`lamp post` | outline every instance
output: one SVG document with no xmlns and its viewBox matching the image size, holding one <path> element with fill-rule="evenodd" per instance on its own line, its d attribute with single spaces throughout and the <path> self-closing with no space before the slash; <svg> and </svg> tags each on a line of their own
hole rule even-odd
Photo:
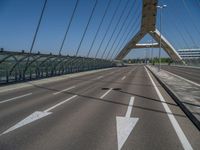
<svg viewBox="0 0 200 150">
<path fill-rule="evenodd" d="M 151 65 L 153 65 L 153 39 L 152 37 L 151 42 L 152 45 L 151 50 Z"/>
<path fill-rule="evenodd" d="M 156 7 L 160 9 L 160 35 L 159 48 L 159 72 L 161 68 L 161 48 L 162 46 L 161 39 L 162 33 L 161 35 L 162 27 L 161 29 L 162 25 L 162 9 L 167 7 L 167 5 L 159 5 Z"/>
<path fill-rule="evenodd" d="M 152 65 L 153 63 L 152 64 L 153 58 L 153 37 L 152 39 L 147 41 L 149 45 L 148 48 L 152 49 L 151 50 L 149 54 L 149 62 L 150 60 Z"/>
<path fill-rule="evenodd" d="M 151 49 L 151 45 L 150 44 L 151 44 L 151 40 L 149 40 L 148 39 L 147 44 L 149 44 L 149 45 L 146 46 L 146 65 L 147 63 L 147 57 L 148 59 L 148 63 L 149 61 L 151 56 L 148 56 L 151 54 L 147 53 L 147 52 L 150 47 Z"/>
</svg>

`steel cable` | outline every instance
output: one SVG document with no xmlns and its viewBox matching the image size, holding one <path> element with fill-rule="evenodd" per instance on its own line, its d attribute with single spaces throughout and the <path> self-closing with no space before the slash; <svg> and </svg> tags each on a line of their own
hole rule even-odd
<svg viewBox="0 0 200 150">
<path fill-rule="evenodd" d="M 108 58 L 110 54 L 113 49 L 113 45 L 114 46 L 116 42 L 119 37 L 119 36 L 124 28 L 126 23 L 127 23 L 128 18 L 131 16 L 132 7 L 134 6 L 134 3 L 133 3 L 130 8 L 121 26 L 114 40 L 108 53 L 106 57 L 105 56 L 106 60 Z"/>
<path fill-rule="evenodd" d="M 175 20 L 179 20 L 179 21 L 184 29 L 187 35 L 195 47 L 196 47 L 197 44 L 196 43 L 189 31 L 185 25 L 184 20 L 183 22 L 181 18 L 182 16 L 183 15 L 179 15 L 176 13 L 174 14 L 177 19 Z"/>
<path fill-rule="evenodd" d="M 182 0 L 183 4 L 187 11 L 190 17 L 192 23 L 197 32 L 200 34 L 200 30 L 198 29 L 192 16 L 192 14 L 190 10 L 185 1 L 186 0 Z"/>
<path fill-rule="evenodd" d="M 108 4 L 107 5 L 102 18 L 99 25 L 94 37 L 94 38 L 91 45 L 87 54 L 87 57 L 89 57 L 91 51 L 96 40 L 97 36 L 98 35 L 102 25 L 104 21 L 106 15 L 108 11 L 108 9 L 110 5 L 112 0 L 109 0 Z"/>
<path fill-rule="evenodd" d="M 106 57 L 107 60 L 110 54 L 110 52 L 112 52 L 111 55 L 112 57 L 112 53 L 116 50 L 114 49 L 113 49 L 115 44 L 117 41 L 119 37 L 119 36 L 121 33 L 123 29 L 122 28 L 124 28 L 124 25 L 123 25 L 119 31 L 111 47 L 109 52 Z M 124 30 L 124 34 L 123 32 L 122 36 L 120 36 L 120 38 L 117 44 L 116 43 L 116 47 L 117 47 L 124 36 L 128 29 L 128 26 L 131 24 L 132 20 L 131 18 Z M 132 14 L 137 14 L 137 11 L 139 6 L 138 4 L 138 8 L 137 6 L 135 10 L 136 10 L 136 12 Z M 128 16 L 132 13 L 128 12 Z M 133 25 L 134 25 L 135 21 L 134 23 L 135 19 L 134 18 Z M 126 21 L 124 21 L 124 24 L 125 24 Z M 134 7 L 134 2 L 133 5 Z M 131 8 L 130 11 L 132 10 Z"/>
<path fill-rule="evenodd" d="M 105 48 L 101 57 L 101 59 L 103 59 L 105 52 L 106 52 L 109 45 L 114 35 L 114 33 L 115 33 L 118 26 L 121 21 L 122 18 L 124 14 L 126 9 L 127 9 L 129 2 L 129 0 L 127 0 L 127 1 L 124 8 L 123 9 L 121 14 L 118 20 L 116 25 L 115 26 L 113 31 L 109 39 Z"/>
<path fill-rule="evenodd" d="M 98 0 L 95 0 L 95 4 L 94 5 L 91 13 L 87 24 L 82 37 L 77 49 L 76 52 L 75 56 L 77 56 L 79 52 L 81 46 L 84 38 L 86 34 L 88 28 L 92 18 L 95 11 L 95 9 L 97 5 Z"/>
<path fill-rule="evenodd" d="M 118 4 L 117 5 L 116 9 L 115 9 L 110 21 L 107 28 L 102 40 L 101 41 L 99 46 L 96 52 L 95 57 L 95 59 L 98 55 L 102 45 L 104 41 L 106 36 L 107 36 L 109 30 L 114 19 L 118 10 L 122 0 L 119 0 Z"/>
<path fill-rule="evenodd" d="M 132 26 L 134 26 L 135 22 L 138 20 L 139 16 L 135 16 L 137 17 L 134 17 L 132 24 L 131 23 L 132 20 L 130 20 L 130 21 L 127 25 L 124 32 L 123 37 L 122 35 L 118 42 L 115 48 L 114 49 L 113 53 L 110 55 L 112 56 L 116 49 L 118 47 L 122 40 L 126 35 L 127 34 L 129 34 L 125 32 L 127 32 L 129 28 L 127 27 Z M 132 14 L 138 14 L 139 12 L 139 2 L 138 5 L 136 8 L 137 9 L 133 9 L 136 11 Z M 131 24 L 131 25 L 130 26 L 130 24 Z"/>
<path fill-rule="evenodd" d="M 68 34 L 70 27 L 74 17 L 75 13 L 76 12 L 79 1 L 80 0 L 77 0 L 74 8 L 72 14 L 70 18 L 69 24 L 67 26 L 66 31 L 64 35 L 64 37 L 61 44 L 59 51 L 59 55 L 61 55 L 61 52 L 63 48 L 64 44 L 66 40 L 66 38 Z"/>
<path fill-rule="evenodd" d="M 138 12 L 138 16 L 136 18 L 135 16 L 134 23 L 136 22 L 137 24 L 136 23 L 134 27 L 133 25 L 133 29 L 130 25 L 130 28 L 127 34 L 124 39 L 121 43 L 121 47 L 120 45 L 118 52 L 117 49 L 119 47 L 116 47 L 112 54 L 110 58 L 112 58 L 115 52 L 117 51 L 116 55 L 115 56 L 117 55 L 119 51 L 120 51 L 127 40 L 130 34 L 132 35 L 132 34 L 136 32 L 137 27 L 138 27 L 140 22 L 139 21 L 140 14 Z"/>
<path fill-rule="evenodd" d="M 175 26 L 175 31 L 177 32 L 176 36 L 178 34 L 179 35 L 178 37 L 179 41 L 178 39 L 177 42 L 183 41 L 186 47 L 189 47 L 188 43 L 187 42 L 187 41 L 183 35 L 184 34 L 180 31 L 176 22 L 176 20 L 173 20 L 172 17 L 168 17 L 169 19 L 169 26 L 171 26 L 170 30 L 171 28 L 172 30 Z M 165 32 L 166 35 L 169 35 L 168 32 Z M 183 44 L 179 43 L 179 47 L 181 47 L 181 45 Z M 175 44 L 174 42 L 173 44 Z M 176 47 L 178 47 L 177 45 Z"/>
<path fill-rule="evenodd" d="M 137 30 L 132 30 L 132 28 L 125 38 L 122 43 L 117 52 L 116 51 L 117 49 L 114 51 L 116 52 L 115 56 L 114 55 L 114 59 L 120 51 L 121 51 L 123 46 L 126 45 L 125 42 L 127 43 L 128 42 L 133 38 L 133 35 L 135 35 L 135 31 Z M 135 29 L 137 29 L 138 26 L 139 28 L 139 22 L 138 25 Z M 110 57 L 113 58 L 114 52 L 113 55 Z"/>
<path fill-rule="evenodd" d="M 43 5 L 42 9 L 38 22 L 34 35 L 32 43 L 30 49 L 27 59 L 24 71 L 24 79 L 25 77 L 25 71 L 27 70 L 27 66 L 29 62 L 30 54 L 31 54 L 36 40 L 37 36 L 40 26 L 44 13 L 45 9 L 46 9 L 47 1 L 48 0 L 45 0 Z"/>
</svg>

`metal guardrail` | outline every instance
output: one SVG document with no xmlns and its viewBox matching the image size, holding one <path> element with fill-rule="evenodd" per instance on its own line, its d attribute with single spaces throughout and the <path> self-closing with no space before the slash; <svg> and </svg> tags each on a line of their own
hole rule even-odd
<svg viewBox="0 0 200 150">
<path fill-rule="evenodd" d="M 1 48 L 0 55 L 0 84 L 6 83 L 17 82 L 36 79 L 49 77 L 66 74 L 90 70 L 105 68 L 112 67 L 114 66 L 114 62 L 107 60 L 95 58 L 80 57 L 72 56 L 66 55 L 68 56 L 59 55 L 47 54 L 33 53 L 19 52 L 5 51 Z"/>
</svg>

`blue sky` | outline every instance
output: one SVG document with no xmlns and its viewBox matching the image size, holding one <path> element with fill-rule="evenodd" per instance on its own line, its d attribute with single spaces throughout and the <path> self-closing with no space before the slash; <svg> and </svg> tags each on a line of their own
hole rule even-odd
<svg viewBox="0 0 200 150">
<path fill-rule="evenodd" d="M 6 50 L 19 51 L 24 50 L 29 51 L 35 30 L 44 1 L 45 0 L 0 0 L 0 18 L 1 22 L 0 27 L 0 47 L 2 47 Z M 183 48 L 187 48 L 200 47 L 200 38 L 197 29 L 200 31 L 200 4 L 199 0 L 185 0 L 186 4 L 189 9 L 189 13 L 183 4 L 183 0 L 163 0 L 158 3 L 167 4 L 167 8 L 163 12 L 163 33 L 174 46 L 176 49 Z M 44 15 L 34 47 L 33 52 L 50 53 L 58 54 L 59 48 L 61 44 L 67 24 L 69 23 L 69 19 L 72 13 L 76 0 L 48 0 Z M 123 9 L 128 1 L 128 5 L 121 20 L 118 25 L 106 52 L 108 55 L 108 51 L 111 47 L 122 25 L 125 24 L 117 39 L 115 44 L 120 42 L 119 46 L 114 45 L 112 50 L 119 48 L 129 31 L 133 31 L 128 36 L 126 41 L 130 39 L 135 34 L 139 28 L 140 20 L 136 21 L 136 16 L 138 16 L 141 11 L 141 0 L 122 0 L 122 1 L 109 31 L 104 41 L 99 54 L 98 57 L 100 57 L 104 50 L 109 40 L 118 21 Z M 63 49 L 62 54 L 65 55 L 74 55 L 82 36 L 90 14 L 96 0 L 80 0 L 79 4 Z M 87 53 L 101 20 L 103 14 L 109 1 L 107 0 L 99 0 L 85 37 L 80 49 L 79 55 L 86 56 Z M 93 47 L 90 57 L 94 56 L 104 35 L 119 0 L 112 0 L 109 9 Z M 139 50 L 134 50 L 126 57 L 129 58 L 145 57 L 145 52 L 144 48 Z M 145 42 L 152 38 L 147 36 L 140 42 Z M 126 22 L 125 23 L 125 18 L 128 14 L 129 10 L 132 10 Z M 153 50 L 155 55 L 158 53 L 157 50 Z M 161 55 L 166 56 L 164 52 Z M 156 24 L 159 28 L 159 23 Z M 181 37 L 182 34 L 184 38 Z M 185 39 L 187 43 L 184 42 Z"/>
</svg>

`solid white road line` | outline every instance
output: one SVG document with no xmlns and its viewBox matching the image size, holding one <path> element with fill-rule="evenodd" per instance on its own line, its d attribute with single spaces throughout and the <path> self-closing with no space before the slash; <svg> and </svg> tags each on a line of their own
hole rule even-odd
<svg viewBox="0 0 200 150">
<path fill-rule="evenodd" d="M 100 97 L 102 99 L 108 94 L 112 91 L 112 88 L 110 89 L 106 92 Z"/>
<path fill-rule="evenodd" d="M 164 71 L 168 73 L 181 79 L 185 81 L 200 87 L 200 84 L 199 84 L 187 79 L 175 74 L 168 71 L 161 69 Z"/>
<path fill-rule="evenodd" d="M 185 150 L 193 150 L 193 149 L 187 138 L 184 133 L 177 121 L 173 114 L 172 113 L 170 109 L 166 103 L 165 99 L 164 99 L 155 83 L 152 78 L 149 72 L 146 68 L 145 66 L 145 69 L 151 81 L 156 92 L 158 96 L 161 101 L 164 108 L 167 113 L 167 115 L 177 135 L 182 145 Z"/>
<path fill-rule="evenodd" d="M 123 76 L 121 80 L 124 80 L 126 77 L 127 76 Z"/>
<path fill-rule="evenodd" d="M 29 93 L 19 96 L 11 98 L 6 100 L 0 101 L 0 104 L 11 101 L 21 98 L 31 95 L 32 95 L 32 93 Z"/>
<path fill-rule="evenodd" d="M 58 92 L 53 93 L 53 95 L 56 95 L 61 93 L 75 88 L 75 86 L 71 86 L 73 87 L 70 87 L 66 89 L 62 90 Z"/>
<path fill-rule="evenodd" d="M 131 117 L 132 108 L 134 101 L 134 97 L 131 97 L 127 111 L 125 117 L 123 116 L 116 116 L 116 120 L 117 132 L 117 138 L 118 146 L 118 150 L 121 150 L 122 147 L 128 138 L 128 137 L 134 128 L 137 123 L 139 119 L 140 118 L 137 118 Z"/>
</svg>

